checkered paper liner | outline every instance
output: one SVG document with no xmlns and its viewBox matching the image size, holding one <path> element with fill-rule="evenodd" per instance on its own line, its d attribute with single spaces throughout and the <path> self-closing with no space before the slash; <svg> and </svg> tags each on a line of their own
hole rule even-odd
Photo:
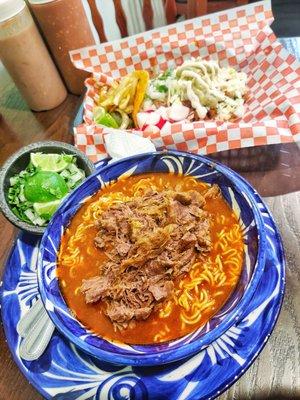
<svg viewBox="0 0 300 400">
<path fill-rule="evenodd" d="M 104 144 L 105 133 L 112 130 L 94 124 L 92 111 L 97 102 L 97 95 L 99 84 L 108 83 L 125 75 L 136 69 L 153 69 L 164 70 L 169 67 L 179 65 L 186 59 L 197 56 L 218 60 L 221 66 L 231 66 L 246 73 L 248 77 L 249 97 L 246 103 L 246 110 L 242 119 L 234 122 L 225 122 L 206 120 L 189 123 L 175 123 L 165 126 L 159 133 L 149 135 L 141 131 L 133 131 L 143 137 L 150 137 L 157 149 L 165 148 L 183 150 L 203 154 L 238 148 L 269 144 L 292 142 L 300 139 L 300 65 L 294 57 L 287 52 L 277 40 L 269 25 L 273 20 L 270 2 L 265 1 L 182 22 L 102 45 L 76 50 L 70 53 L 73 62 L 76 67 L 93 73 L 93 77 L 86 79 L 87 91 L 84 102 L 84 122 L 74 129 L 76 147 L 86 153 L 94 162 L 107 156 Z"/>
</svg>

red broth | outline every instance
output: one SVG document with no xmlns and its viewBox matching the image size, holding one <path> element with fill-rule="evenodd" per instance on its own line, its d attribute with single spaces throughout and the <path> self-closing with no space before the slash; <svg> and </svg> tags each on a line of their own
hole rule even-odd
<svg viewBox="0 0 300 400">
<path fill-rule="evenodd" d="M 97 233 L 97 229 L 94 224 L 103 207 L 97 207 L 103 196 L 120 199 L 133 195 L 133 186 L 143 179 L 150 185 L 155 186 L 158 191 L 169 188 L 183 191 L 194 190 L 201 192 L 207 189 L 208 185 L 193 178 L 174 174 L 160 173 L 133 176 L 118 181 L 103 189 L 87 200 L 73 218 L 63 236 L 58 256 L 58 267 L 57 272 L 62 292 L 67 304 L 79 321 L 88 328 L 100 336 L 110 340 L 118 341 L 130 344 L 149 344 L 158 343 L 181 337 L 195 330 L 207 322 L 224 304 L 234 289 L 240 277 L 244 254 L 244 247 L 242 235 L 237 218 L 225 200 L 221 197 L 208 200 L 204 209 L 210 213 L 210 227 L 212 243 L 212 249 L 205 260 L 194 264 L 190 272 L 179 276 L 174 282 L 175 286 L 172 298 L 167 299 L 144 321 L 137 321 L 134 327 L 121 330 L 115 329 L 111 321 L 104 313 L 104 305 L 101 301 L 93 304 L 86 304 L 84 295 L 80 290 L 82 280 L 98 275 L 100 264 L 107 260 L 107 256 L 93 244 Z"/>
</svg>

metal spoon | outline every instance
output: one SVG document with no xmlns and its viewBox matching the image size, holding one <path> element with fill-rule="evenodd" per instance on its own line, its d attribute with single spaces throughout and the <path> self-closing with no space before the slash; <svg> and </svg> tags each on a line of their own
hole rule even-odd
<svg viewBox="0 0 300 400">
<path fill-rule="evenodd" d="M 30 361 L 38 359 L 44 352 L 51 338 L 55 328 L 47 313 L 41 300 L 39 298 L 27 313 L 19 321 L 16 328 L 19 335 L 23 338 L 19 350 L 20 357 L 25 360 Z"/>
</svg>

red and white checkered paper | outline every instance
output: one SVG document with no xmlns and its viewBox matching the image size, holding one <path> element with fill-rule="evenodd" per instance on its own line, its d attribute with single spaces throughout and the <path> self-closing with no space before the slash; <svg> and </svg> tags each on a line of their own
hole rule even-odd
<svg viewBox="0 0 300 400">
<path fill-rule="evenodd" d="M 93 77 L 86 79 L 87 91 L 84 102 L 84 123 L 74 129 L 76 147 L 86 153 L 94 162 L 107 156 L 104 144 L 104 136 L 107 131 L 105 127 L 96 126 L 92 120 L 92 110 L 97 101 L 98 85 L 121 77 L 136 69 L 146 69 L 150 70 L 154 67 L 160 70 L 179 65 L 186 59 L 199 56 L 209 59 L 217 59 L 222 66 L 229 65 L 247 74 L 250 94 L 246 104 L 246 112 L 241 120 L 233 122 L 222 122 L 211 120 L 198 121 L 193 123 L 174 123 L 162 132 L 150 135 L 140 131 L 133 131 L 145 137 L 150 137 L 157 149 L 175 149 L 204 154 L 236 148 L 288 142 L 300 139 L 300 65 L 294 57 L 287 52 L 277 40 L 269 25 L 273 20 L 270 2 L 264 1 L 179 23 L 150 31 L 120 40 L 93 47 L 76 50 L 70 53 L 73 62 L 76 67 L 93 73 Z"/>
</svg>

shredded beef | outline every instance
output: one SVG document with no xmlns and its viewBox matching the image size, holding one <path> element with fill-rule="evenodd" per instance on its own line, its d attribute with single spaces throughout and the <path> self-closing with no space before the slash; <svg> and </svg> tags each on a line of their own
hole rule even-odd
<svg viewBox="0 0 300 400">
<path fill-rule="evenodd" d="M 182 204 L 186 206 L 186 205 L 190 205 L 192 201 L 192 198 L 189 193 L 182 193 L 178 192 L 174 197 L 174 200 L 176 200 Z"/>
<path fill-rule="evenodd" d="M 173 282 L 171 281 L 165 281 L 167 282 L 158 283 L 151 285 L 148 286 L 148 290 L 152 293 L 153 296 L 156 301 L 159 301 L 168 297 L 172 291 L 174 286 Z"/>
<path fill-rule="evenodd" d="M 203 195 L 193 190 L 184 193 L 176 190 L 167 190 L 160 192 L 150 190 L 140 197 L 133 197 L 129 201 L 111 206 L 102 214 L 96 225 L 99 230 L 95 239 L 95 246 L 107 254 L 108 260 L 101 265 L 99 276 L 84 280 L 80 290 L 84 293 L 87 304 L 103 300 L 104 306 L 104 311 L 114 324 L 115 328 L 124 329 L 138 321 L 147 319 L 158 303 L 171 296 L 174 286 L 173 280 L 181 274 L 189 271 L 196 259 L 200 258 L 211 249 L 209 214 L 202 208 L 210 198 L 220 195 L 218 186 L 212 186 Z"/>
<path fill-rule="evenodd" d="M 216 185 L 212 185 L 206 192 L 204 195 L 205 199 L 210 199 L 219 197 L 221 194 L 220 195 L 220 190 L 218 186 Z"/>
<path fill-rule="evenodd" d="M 94 277 L 87 280 L 83 280 L 83 282 L 81 287 L 81 291 L 85 293 L 86 297 L 86 302 L 88 303 L 92 303 L 98 301 L 101 297 L 105 296 L 109 286 L 110 280 L 108 276 L 104 276 L 100 277 Z"/>
</svg>

